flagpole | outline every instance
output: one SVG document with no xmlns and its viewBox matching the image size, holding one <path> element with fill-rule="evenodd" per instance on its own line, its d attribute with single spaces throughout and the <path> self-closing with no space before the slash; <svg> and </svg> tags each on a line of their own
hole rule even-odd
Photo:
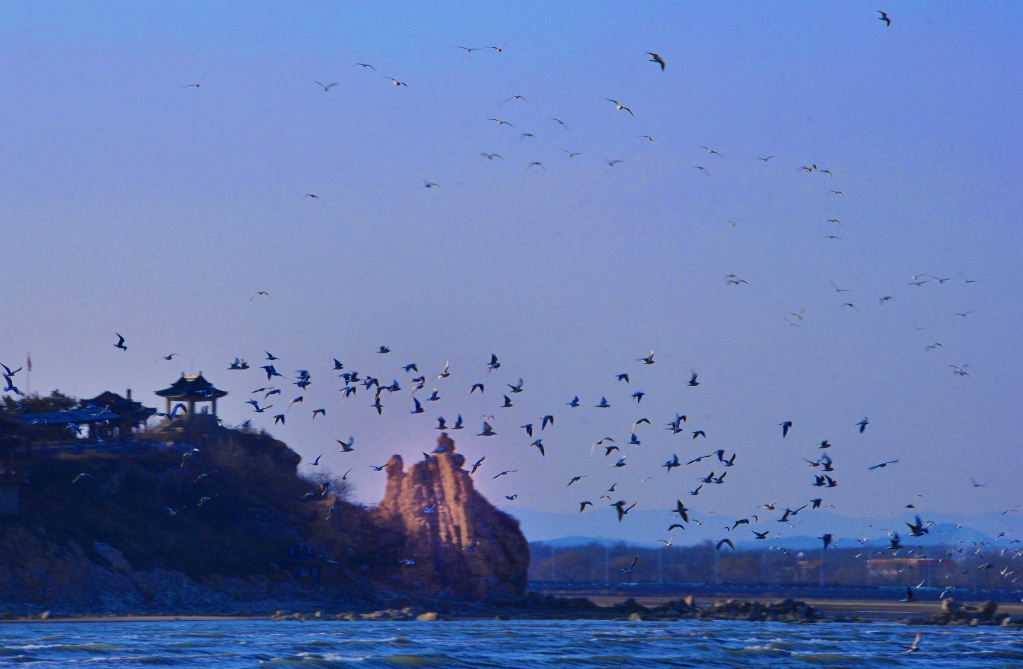
<svg viewBox="0 0 1023 669">
<path fill-rule="evenodd" d="M 32 364 L 31 357 L 30 353 L 26 353 L 26 395 L 31 394 L 31 380 Z"/>
</svg>

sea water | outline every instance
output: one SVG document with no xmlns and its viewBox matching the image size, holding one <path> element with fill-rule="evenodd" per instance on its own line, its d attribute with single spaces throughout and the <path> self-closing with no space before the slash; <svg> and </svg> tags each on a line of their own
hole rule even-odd
<svg viewBox="0 0 1023 669">
<path fill-rule="evenodd" d="M 930 627 L 888 622 L 796 624 L 724 621 L 521 621 L 469 620 L 429 622 L 220 620 L 216 621 L 0 623 L 0 667 L 199 667 L 208 668 L 301 667 L 374 668 L 378 667 L 511 668 L 566 667 L 584 669 L 675 667 L 823 667 L 830 669 L 848 667 L 1023 668 L 1023 631 L 1003 628 Z M 919 653 L 906 654 L 917 631 L 923 631 Z"/>
</svg>

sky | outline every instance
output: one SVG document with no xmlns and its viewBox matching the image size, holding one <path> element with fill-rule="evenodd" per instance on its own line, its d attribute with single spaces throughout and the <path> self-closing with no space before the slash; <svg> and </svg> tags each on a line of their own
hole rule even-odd
<svg viewBox="0 0 1023 669">
<path fill-rule="evenodd" d="M 679 498 L 698 513 L 747 516 L 769 501 L 794 508 L 815 496 L 846 516 L 896 516 L 912 499 L 921 513 L 991 513 L 1019 506 L 1022 301 L 1018 299 L 1023 131 L 1020 3 L 890 2 L 886 27 L 873 3 L 618 2 L 496 3 L 225 3 L 37 2 L 6 7 L 0 31 L 0 77 L 9 102 L 0 108 L 0 172 L 5 286 L 0 361 L 17 368 L 31 352 L 34 371 L 14 377 L 21 390 L 89 397 L 111 388 L 163 409 L 154 391 L 197 371 L 230 393 L 218 410 L 228 426 L 250 420 L 302 454 L 310 477 L 348 474 L 355 500 L 371 504 L 382 498 L 384 475 L 371 470 L 396 452 L 412 462 L 433 446 L 437 416 L 464 416 L 465 430 L 450 433 L 469 462 L 487 456 L 475 479 L 483 494 L 509 511 L 573 513 L 584 499 L 614 526 L 613 500 L 667 513 Z M 366 389 L 342 401 L 332 359 L 403 389 L 383 396 L 380 417 Z M 724 482 L 688 495 L 710 471 L 725 471 L 715 457 L 670 471 L 661 466 L 677 454 L 682 462 L 718 450 L 738 454 Z M 813 462 L 826 452 L 834 460 L 836 488 L 815 488 Z M 412 414 L 413 361 L 426 376 L 422 414 Z M 549 413 L 556 423 L 531 438 L 519 427 Z M 283 377 L 269 384 L 261 368 L 268 350 Z M 303 391 L 292 384 L 297 370 L 309 370 L 313 383 Z M 607 458 L 595 443 L 607 436 L 621 449 Z M 664 429 L 677 413 L 688 416 L 679 435 Z M 275 408 L 257 415 L 245 401 L 253 397 Z M 250 391 L 270 384 L 283 390 L 269 399 Z M 352 437 L 356 451 L 342 455 L 335 440 Z M 227 371 L 235 356 L 248 360 L 250 371 Z M 498 435 L 479 437 L 485 415 Z M 542 437 L 546 457 L 529 444 Z"/>
</svg>

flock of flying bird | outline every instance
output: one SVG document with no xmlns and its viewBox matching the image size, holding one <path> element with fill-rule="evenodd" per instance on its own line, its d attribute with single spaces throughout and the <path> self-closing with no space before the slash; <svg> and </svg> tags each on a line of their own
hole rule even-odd
<svg viewBox="0 0 1023 669">
<path fill-rule="evenodd" d="M 327 372 L 340 382 L 339 402 L 348 403 L 365 399 L 378 416 L 398 410 L 414 415 L 433 414 L 436 430 L 456 432 L 478 424 L 473 433 L 482 442 L 500 435 L 505 443 L 518 440 L 538 458 L 546 458 L 557 423 L 566 412 L 600 411 L 622 401 L 639 409 L 647 393 L 641 390 L 632 391 L 632 380 L 640 369 L 656 364 L 654 350 L 633 360 L 632 367 L 609 378 L 610 388 L 584 399 L 576 393 L 565 397 L 565 405 L 515 425 L 504 418 L 527 389 L 524 379 L 496 381 L 503 363 L 495 353 L 479 367 L 479 376 L 463 387 L 454 386 L 449 363 L 429 375 L 415 362 L 394 363 L 389 346 L 379 346 L 380 371 L 364 374 L 336 358 Z M 284 426 L 297 407 L 305 407 L 311 421 L 335 411 L 329 405 L 309 407 L 306 396 L 314 375 L 306 369 L 298 370 L 290 381 L 277 369 L 279 358 L 267 350 L 261 365 L 253 366 L 239 356 L 226 366 L 232 372 L 261 370 L 267 383 L 253 390 L 246 402 L 255 414 L 272 415 L 274 425 Z M 679 477 L 672 471 L 704 466 L 687 495 L 695 498 L 709 486 L 723 486 L 730 471 L 741 462 L 739 453 L 721 447 L 679 456 L 685 447 L 708 441 L 708 426 L 690 426 L 687 414 L 678 412 L 661 423 L 672 439 L 688 438 L 665 450 L 671 454 L 663 463 L 664 475 Z M 734 533 L 745 526 L 756 540 L 767 540 L 775 530 L 756 526 L 770 519 L 763 512 L 774 512 L 776 522 L 788 527 L 799 513 L 823 508 L 823 496 L 808 499 L 793 492 L 795 498 L 779 508 L 776 502 L 761 504 L 756 511 L 723 527 L 729 534 L 716 541 L 717 549 L 735 549 Z M 622 431 L 629 436 L 602 436 L 589 446 L 589 455 L 612 473 L 630 465 L 630 456 L 643 442 L 658 441 L 649 432 L 655 428 L 652 420 L 642 415 Z M 585 514 L 602 507 L 614 512 L 611 518 L 623 523 L 636 504 L 613 483 L 607 488 L 590 488 L 586 499 L 572 498 L 571 507 Z M 841 482 L 829 439 L 820 440 L 816 459 L 803 458 L 813 471 L 807 487 L 832 489 Z M 454 419 L 431 410 L 445 398 L 477 396 L 495 398 L 492 412 L 468 421 L 456 410 Z M 705 522 L 679 498 L 675 502 L 663 543 L 671 546 L 673 532 L 685 529 L 688 524 Z M 977 283 L 960 272 L 956 275 L 914 274 L 907 283 L 917 288 L 959 280 L 967 284 Z M 565 477 L 565 497 L 587 484 L 583 480 L 597 477 L 592 473 L 578 473 Z M 3 365 L 4 393 L 21 394 L 13 379 L 20 370 Z M 785 416 L 777 425 L 778 439 L 786 439 L 798 429 L 798 421 Z M 845 295 L 853 291 L 831 283 L 831 288 L 841 300 L 840 310 L 856 310 L 859 306 Z M 931 524 L 918 516 L 907 527 L 912 538 L 926 535 Z M 798 167 L 804 173 L 836 178 L 832 170 L 812 162 Z M 619 99 L 607 97 L 614 110 L 634 119 L 637 109 Z M 804 308 L 783 316 L 791 327 L 802 327 L 809 316 Z M 694 370 L 682 384 L 685 392 L 700 393 L 701 376 Z M 732 272 L 725 277 L 725 284 L 740 290 L 755 283 Z M 851 434 L 863 434 L 871 423 L 868 416 L 857 421 L 850 417 L 848 429 Z M 356 450 L 355 436 L 336 440 L 341 456 Z M 468 54 L 487 51 L 502 55 L 504 46 L 477 47 L 457 46 Z M 666 59 L 651 50 L 647 60 L 664 73 L 669 69 Z M 888 550 L 893 553 L 903 549 L 898 531 L 890 529 Z M 470 467 L 471 476 L 485 470 L 486 455 L 479 456 Z M 948 364 L 957 377 L 970 377 L 966 363 Z M 896 457 L 875 463 L 868 470 L 882 470 L 900 463 Z M 326 94 L 341 85 L 339 81 L 313 81 Z M 396 76 L 380 75 L 396 88 L 407 88 L 409 84 Z M 822 550 L 828 550 L 836 541 L 830 532 L 820 536 Z M 512 121 L 492 116 L 486 120 L 500 127 L 514 128 Z M 511 478 L 520 470 L 508 469 L 491 474 L 491 479 Z M 722 154 L 711 146 L 701 146 L 709 160 L 717 160 Z M 503 101 L 508 104 L 528 104 L 526 96 L 515 94 Z M 128 352 L 127 338 L 116 332 L 116 349 Z M 444 500 L 435 500 L 423 513 L 436 513 L 444 508 Z M 500 153 L 485 150 L 479 153 L 484 160 L 503 160 Z M 895 300 L 893 295 L 878 296 L 878 306 L 884 308 Z M 271 299 L 270 291 L 258 290 L 248 300 Z M 323 496 L 330 485 L 324 482 L 308 496 Z M 356 66 L 372 74 L 376 69 L 371 63 L 357 62 Z M 534 132 L 522 131 L 518 140 L 536 141 Z M 890 28 L 893 20 L 881 10 L 878 19 Z M 938 340 L 925 346 L 927 353 L 943 347 Z M 542 160 L 528 162 L 527 169 L 546 167 Z M 174 419 L 184 408 L 181 404 L 164 417 Z M 425 188 L 441 188 L 441 184 L 424 178 Z M 565 121 L 554 116 L 547 118 L 558 126 L 568 127 Z M 827 193 L 841 199 L 846 194 L 836 187 Z M 777 156 L 755 156 L 765 165 Z M 582 152 L 560 149 L 570 159 Z M 620 159 L 607 159 L 609 168 L 624 162 Z M 973 309 L 953 313 L 965 319 Z M 842 221 L 833 215 L 827 221 L 841 226 Z M 709 175 L 707 167 L 701 164 L 693 168 Z M 84 472 L 75 478 L 76 483 L 91 476 Z M 519 495 L 511 492 L 504 497 L 513 502 Z M 202 79 L 183 88 L 200 88 Z M 305 193 L 307 199 L 320 199 L 317 193 Z M 288 386 L 296 388 L 287 399 L 284 394 Z M 647 142 L 655 142 L 651 135 L 638 135 Z M 400 381 L 395 377 L 399 370 L 407 376 Z M 308 464 L 318 467 L 321 455 Z M 635 570 L 636 560 L 623 571 Z M 171 353 L 162 357 L 169 361 L 177 354 Z M 437 453 L 423 453 L 427 461 Z M 829 234 L 826 238 L 840 240 L 839 235 Z M 341 477 L 347 481 L 351 468 Z M 917 650 L 918 638 L 909 652 Z"/>
</svg>

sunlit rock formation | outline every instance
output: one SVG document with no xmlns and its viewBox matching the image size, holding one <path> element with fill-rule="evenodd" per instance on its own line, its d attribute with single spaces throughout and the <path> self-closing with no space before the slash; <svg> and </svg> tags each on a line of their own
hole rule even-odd
<svg viewBox="0 0 1023 669">
<path fill-rule="evenodd" d="M 455 442 L 443 432 L 433 454 L 404 471 L 402 457 L 393 455 L 386 466 L 388 478 L 385 496 L 377 510 L 380 521 L 404 534 L 403 552 L 405 565 L 402 579 L 424 594 L 433 594 L 484 601 L 513 601 L 525 596 L 529 558 L 528 545 L 517 520 L 492 506 L 475 488 L 469 473 L 462 468 L 466 458 L 455 452 Z"/>
</svg>

